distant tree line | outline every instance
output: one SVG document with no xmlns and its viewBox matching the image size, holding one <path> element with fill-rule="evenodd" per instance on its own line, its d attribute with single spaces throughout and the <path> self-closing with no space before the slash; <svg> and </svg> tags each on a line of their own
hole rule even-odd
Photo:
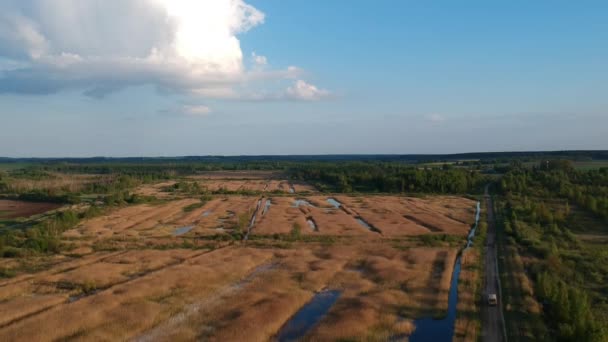
<svg viewBox="0 0 608 342">
<path fill-rule="evenodd" d="M 480 192 L 487 178 L 479 173 L 466 169 L 449 168 L 437 169 L 412 167 L 411 165 L 395 163 L 310 163 L 289 169 L 289 173 L 292 179 L 306 181 L 313 184 L 322 190 L 338 192 L 375 192 L 398 193 L 414 192 L 425 193 L 471 193 Z"/>
<path fill-rule="evenodd" d="M 535 195 L 547 197 L 557 197 L 567 199 L 608 221 L 608 167 L 597 170 L 576 170 L 569 161 L 561 160 L 541 162 L 539 167 L 529 169 L 517 167 L 508 172 L 501 180 L 500 187 L 503 194 L 509 193 Z"/>
</svg>

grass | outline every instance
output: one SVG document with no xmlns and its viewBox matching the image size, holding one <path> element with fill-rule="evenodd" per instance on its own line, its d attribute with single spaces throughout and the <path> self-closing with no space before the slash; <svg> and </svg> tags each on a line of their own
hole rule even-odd
<svg viewBox="0 0 608 342">
<path fill-rule="evenodd" d="M 501 210 L 495 210 L 496 217 L 496 221 L 499 275 L 502 288 L 502 297 L 507 335 L 509 341 L 542 341 L 547 339 L 548 329 L 542 318 L 540 305 L 533 296 L 532 284 L 528 277 L 516 246 L 512 244 L 512 241 L 507 239 L 504 231 L 503 216 Z"/>
<path fill-rule="evenodd" d="M 14 163 L 0 163 L 0 171 L 10 171 L 19 169 L 23 169 L 29 166 L 35 165 L 32 163 L 28 163 L 16 162 Z"/>
<path fill-rule="evenodd" d="M 201 203 L 195 203 L 184 207 L 181 209 L 185 212 L 191 212 L 204 206 L 206 204 L 203 202 L 199 202 Z"/>
<path fill-rule="evenodd" d="M 573 163 L 575 168 L 581 170 L 590 170 L 608 167 L 608 160 L 595 160 L 591 161 L 574 161 Z"/>
<path fill-rule="evenodd" d="M 22 256 L 21 260 L 32 260 L 28 277 L 31 281 L 0 286 L 0 312 L 10 307 L 15 318 L 24 317 L 32 310 L 45 307 L 43 311 L 0 330 L 0 340 L 23 339 L 33 340 L 46 339 L 62 340 L 77 336 L 82 339 L 113 340 L 147 331 L 156 326 L 163 330 L 160 339 L 192 340 L 208 335 L 219 340 L 270 340 L 287 319 L 309 300 L 314 293 L 325 288 L 344 290 L 343 294 L 325 323 L 310 335 L 318 340 L 335 340 L 348 337 L 382 340 L 392 336 L 409 333 L 413 319 L 431 313 L 445 312 L 452 268 L 457 250 L 464 242 L 464 236 L 441 234 L 428 238 L 372 235 L 358 229 L 332 231 L 328 227 L 341 225 L 335 218 L 327 219 L 327 230 L 313 233 L 306 228 L 304 218 L 315 214 L 324 217 L 323 209 L 314 208 L 312 213 L 303 213 L 293 208 L 291 200 L 279 196 L 266 216 L 258 215 L 257 224 L 247 242 L 213 230 L 222 213 L 232 209 L 237 214 L 231 218 L 235 221 L 241 216 L 241 227 L 248 226 L 256 201 L 251 197 L 228 197 L 225 202 L 218 198 L 209 203 L 214 213 L 203 218 L 191 212 L 204 205 L 198 198 L 171 201 L 159 206 L 136 205 L 91 212 L 91 217 L 60 236 L 61 243 L 70 245 L 57 255 Z M 172 237 L 170 227 L 185 225 L 197 222 L 192 234 L 187 237 Z M 287 229 L 279 232 L 256 230 L 264 225 L 275 226 L 273 219 L 284 214 Z M 14 272 L 26 273 L 24 266 L 17 270 L 13 265 L 1 271 L 1 277 L 12 277 Z M 42 293 L 50 298 L 48 302 L 19 303 Z M 256 269 L 267 264 L 277 265 L 256 275 Z M 344 221 L 352 224 L 352 216 L 340 211 Z M 93 315 L 83 315 L 90 310 L 92 304 L 96 309 Z M 79 299 L 66 306 L 67 297 Z M 69 284 L 58 289 L 57 283 Z M 299 220 L 291 219 L 297 213 Z"/>
</svg>

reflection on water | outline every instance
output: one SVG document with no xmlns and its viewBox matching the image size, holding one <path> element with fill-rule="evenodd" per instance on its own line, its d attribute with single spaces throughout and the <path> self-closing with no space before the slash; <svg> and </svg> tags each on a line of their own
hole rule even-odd
<svg viewBox="0 0 608 342">
<path fill-rule="evenodd" d="M 457 312 L 459 275 L 461 270 L 461 256 L 458 256 L 453 271 L 449 295 L 447 316 L 441 319 L 426 318 L 415 320 L 414 323 L 416 328 L 413 334 L 409 338 L 409 342 L 436 341 L 452 341 L 454 334 L 454 326 Z M 480 214 L 480 204 L 478 201 L 475 223 L 468 236 L 467 243 L 465 249 L 471 246 L 479 222 Z"/>
<path fill-rule="evenodd" d="M 310 218 L 308 218 L 307 221 L 307 223 L 309 226 L 313 231 L 317 231 L 318 229 L 316 223 Z"/>
<path fill-rule="evenodd" d="M 195 227 L 193 226 L 187 226 L 176 229 L 173 233 L 173 236 L 179 236 L 187 233 L 193 229 Z"/>
<path fill-rule="evenodd" d="M 296 199 L 294 202 L 293 207 L 298 208 L 301 206 L 303 206 L 316 207 L 308 201 L 304 199 Z"/>
<path fill-rule="evenodd" d="M 334 206 L 334 207 L 338 209 L 339 208 L 340 208 L 342 204 L 340 202 L 333 198 L 329 198 L 328 200 L 327 198 L 327 202 Z"/>
<path fill-rule="evenodd" d="M 341 292 L 336 290 L 331 290 L 327 291 L 323 291 L 316 294 L 311 301 L 304 305 L 280 330 L 276 339 L 280 342 L 297 341 L 304 337 L 309 330 L 322 320 L 322 319 L 335 303 L 341 295 Z"/>
</svg>

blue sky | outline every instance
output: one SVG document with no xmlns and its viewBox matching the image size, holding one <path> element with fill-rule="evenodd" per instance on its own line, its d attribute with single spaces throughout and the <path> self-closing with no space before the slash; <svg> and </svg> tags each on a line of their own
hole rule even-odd
<svg viewBox="0 0 608 342">
<path fill-rule="evenodd" d="M 448 153 L 482 151 L 587 149 L 608 149 L 608 86 L 608 3 L 597 1 L 347 1 L 214 0 L 199 6 L 192 0 L 182 0 L 183 7 L 171 7 L 161 0 L 107 0 L 100 11 L 95 0 L 79 0 L 92 6 L 79 6 L 77 0 L 55 0 L 50 11 L 46 0 L 5 1 L 0 8 L 0 90 L 0 156 L 117 156 L 378 153 Z M 167 17 L 173 23 L 163 31 Z"/>
</svg>

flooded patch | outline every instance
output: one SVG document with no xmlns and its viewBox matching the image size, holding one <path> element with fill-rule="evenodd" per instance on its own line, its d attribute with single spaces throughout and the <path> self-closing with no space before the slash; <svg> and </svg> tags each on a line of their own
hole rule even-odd
<svg viewBox="0 0 608 342">
<path fill-rule="evenodd" d="M 367 222 L 360 217 L 355 217 L 355 219 L 360 225 L 369 230 L 373 232 L 380 233 L 382 232 L 377 228 Z"/>
<path fill-rule="evenodd" d="M 340 202 L 333 198 L 329 198 L 328 200 L 327 198 L 327 202 L 333 206 L 337 209 L 338 209 L 343 205 Z"/>
<path fill-rule="evenodd" d="M 371 231 L 374 229 L 366 222 L 359 217 L 358 217 L 356 218 L 355 218 L 358 223 L 365 228 Z"/>
<path fill-rule="evenodd" d="M 257 200 L 257 204 L 249 223 L 249 225 L 246 233 L 244 237 L 243 236 L 243 240 L 247 241 L 251 232 L 251 231 L 255 225 L 256 221 L 257 214 L 261 205 L 262 201 L 262 199 Z"/>
<path fill-rule="evenodd" d="M 307 223 L 310 228 L 314 231 L 318 231 L 318 228 L 316 224 L 312 218 L 307 218 Z"/>
<path fill-rule="evenodd" d="M 480 210 L 481 210 L 480 206 L 480 202 L 477 202 L 476 213 L 475 223 L 473 227 L 469 233 L 467 240 L 467 243 L 466 248 L 468 248 L 472 245 L 474 236 L 475 236 L 476 230 L 477 229 L 480 217 Z"/>
<path fill-rule="evenodd" d="M 82 293 L 77 295 L 70 296 L 68 299 L 68 303 L 72 303 L 80 300 L 89 296 L 91 296 L 96 294 L 100 291 L 98 290 L 97 290 L 90 292 L 86 293 Z"/>
<path fill-rule="evenodd" d="M 296 199 L 294 202 L 293 207 L 298 208 L 301 206 L 303 206 L 316 207 L 308 201 L 304 199 Z"/>
<path fill-rule="evenodd" d="M 173 236 L 179 236 L 187 233 L 193 229 L 195 227 L 193 226 L 187 226 L 176 229 L 173 233 Z"/>
<path fill-rule="evenodd" d="M 272 204 L 272 203 L 271 199 L 267 199 L 265 203 L 265 206 L 263 210 L 262 215 L 263 216 L 268 212 Z"/>
<path fill-rule="evenodd" d="M 456 260 L 451 279 L 449 296 L 448 301 L 448 309 L 447 316 L 441 319 L 427 318 L 419 319 L 414 321 L 415 327 L 415 331 L 409 337 L 408 341 L 412 342 L 431 341 L 452 341 L 454 335 L 456 314 L 457 314 L 458 290 L 459 275 L 461 270 L 461 255 L 459 255 Z M 476 229 L 478 225 L 480 216 L 480 204 L 478 201 L 477 205 L 476 220 L 474 225 L 469 234 L 465 249 L 469 248 L 475 235 Z"/>
<path fill-rule="evenodd" d="M 209 211 L 205 211 L 204 214 L 203 212 L 201 216 L 204 217 L 206 217 L 212 214 L 212 211 L 211 210 L 207 210 Z"/>
<path fill-rule="evenodd" d="M 306 304 L 289 320 L 288 320 L 280 330 L 277 336 L 276 340 L 280 342 L 295 341 L 299 340 L 306 335 L 307 332 L 323 319 L 323 318 L 339 298 L 342 292 L 335 290 L 331 290 L 329 291 L 323 291 L 316 294 L 311 301 Z"/>
<path fill-rule="evenodd" d="M 452 341 L 454 333 L 458 295 L 457 291 L 458 287 L 458 281 L 461 268 L 461 257 L 459 256 L 454 267 L 450 288 L 448 303 L 448 309 L 447 316 L 440 319 L 428 318 L 419 319 L 414 321 L 415 326 L 415 330 L 409 338 L 409 342 L 430 341 Z"/>
</svg>

